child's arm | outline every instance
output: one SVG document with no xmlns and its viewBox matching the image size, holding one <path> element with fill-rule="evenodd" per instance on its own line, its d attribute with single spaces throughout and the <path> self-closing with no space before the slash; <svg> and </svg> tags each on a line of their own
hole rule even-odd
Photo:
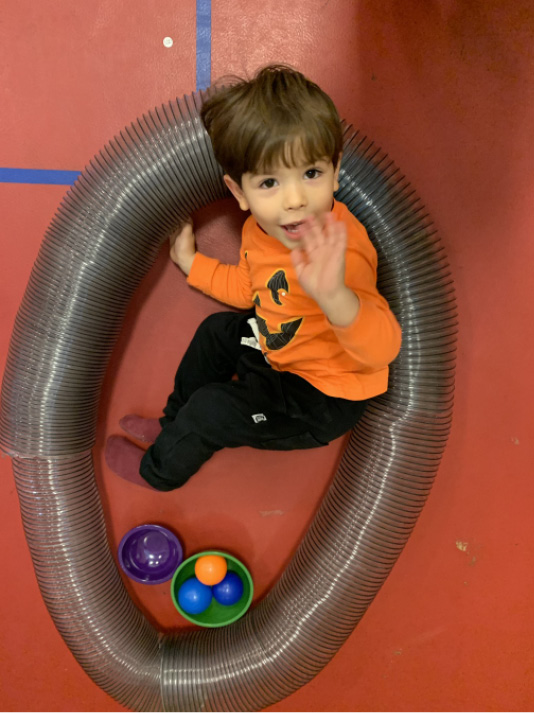
<svg viewBox="0 0 534 713">
<path fill-rule="evenodd" d="M 301 286 L 317 303 L 328 319 L 341 345 L 358 364 L 361 370 L 375 370 L 387 366 L 398 354 L 401 343 L 401 329 L 386 300 L 381 296 L 376 287 L 376 253 L 367 236 L 356 249 L 347 250 L 347 229 L 344 223 L 337 220 L 329 213 L 325 218 L 324 229 L 315 221 L 311 221 L 301 249 L 292 251 L 291 256 Z"/>
<path fill-rule="evenodd" d="M 252 290 L 248 266 L 243 247 L 241 247 L 239 265 L 226 265 L 213 258 L 208 257 L 197 251 L 192 222 L 188 221 L 178 232 L 170 237 L 170 257 L 188 277 L 188 284 L 224 303 L 244 310 L 253 307 L 252 296 Z"/>
</svg>

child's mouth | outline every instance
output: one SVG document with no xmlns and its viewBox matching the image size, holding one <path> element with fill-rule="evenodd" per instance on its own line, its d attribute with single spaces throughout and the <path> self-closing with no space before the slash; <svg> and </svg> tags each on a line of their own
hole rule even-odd
<svg viewBox="0 0 534 713">
<path fill-rule="evenodd" d="M 304 221 L 299 221 L 301 222 L 292 223 L 280 226 L 288 238 L 296 241 L 301 239 L 303 232 Z"/>
</svg>

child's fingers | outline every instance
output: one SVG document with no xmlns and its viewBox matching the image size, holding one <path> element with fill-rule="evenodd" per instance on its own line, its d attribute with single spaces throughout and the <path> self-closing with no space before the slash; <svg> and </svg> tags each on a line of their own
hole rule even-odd
<svg viewBox="0 0 534 713">
<path fill-rule="evenodd" d="M 305 231 L 303 235 L 303 245 L 307 252 L 310 253 L 323 244 L 324 240 L 323 232 L 319 223 L 315 217 L 312 216 L 305 220 Z"/>
<path fill-rule="evenodd" d="M 185 232 L 192 231 L 193 229 L 193 220 L 189 217 L 180 224 L 173 232 L 170 237 L 175 239 Z"/>
<path fill-rule="evenodd" d="M 192 221 L 188 220 L 173 234 L 169 237 L 170 245 L 170 253 L 171 259 L 179 264 L 182 257 L 185 256 L 190 256 L 195 253 L 196 243 L 193 229 L 193 225 Z"/>
<path fill-rule="evenodd" d="M 298 276 L 303 268 L 307 263 L 305 252 L 301 249 L 297 248 L 291 251 L 290 255 L 293 265 Z"/>
<path fill-rule="evenodd" d="M 336 221 L 333 216 L 330 216 L 326 224 L 326 231 L 328 243 L 333 249 L 343 250 L 346 249 L 347 235 L 346 227 L 344 223 L 340 221 Z"/>
<path fill-rule="evenodd" d="M 337 252 L 343 252 L 346 248 L 346 227 L 343 222 L 337 221 L 334 215 L 329 213 L 324 215 L 322 224 L 313 216 L 306 219 L 302 240 L 302 246 L 308 255 L 310 255 L 317 250 L 325 247 Z"/>
<path fill-rule="evenodd" d="M 314 241 L 312 233 L 312 224 L 311 219 L 306 219 L 303 225 L 303 229 L 301 241 L 302 249 L 308 253 L 309 253 L 312 248 L 312 245 Z M 294 249 L 292 253 L 296 252 Z"/>
</svg>

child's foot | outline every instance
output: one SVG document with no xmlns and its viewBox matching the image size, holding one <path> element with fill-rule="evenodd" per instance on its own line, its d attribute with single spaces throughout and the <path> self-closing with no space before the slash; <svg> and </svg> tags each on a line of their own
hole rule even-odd
<svg viewBox="0 0 534 713">
<path fill-rule="evenodd" d="M 120 427 L 127 433 L 140 441 L 152 444 L 160 433 L 162 429 L 158 419 L 154 418 L 144 418 L 134 414 L 130 414 L 123 417 L 119 422 Z"/>
<path fill-rule="evenodd" d="M 139 472 L 140 464 L 145 451 L 130 441 L 120 436 L 112 436 L 107 439 L 105 450 L 105 459 L 108 466 L 114 473 L 123 479 L 154 491 L 156 489 L 151 487 L 142 477 Z"/>
</svg>

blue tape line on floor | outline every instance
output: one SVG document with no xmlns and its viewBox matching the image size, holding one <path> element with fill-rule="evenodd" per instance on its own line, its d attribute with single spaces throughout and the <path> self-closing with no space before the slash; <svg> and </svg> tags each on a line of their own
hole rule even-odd
<svg viewBox="0 0 534 713">
<path fill-rule="evenodd" d="M 80 174 L 78 171 L 68 171 L 56 170 L 34 169 L 0 168 L 0 183 L 40 184 L 57 185 L 72 185 Z"/>
<path fill-rule="evenodd" d="M 211 83 L 211 0 L 197 0 L 196 7 L 196 87 L 197 91 L 208 87 Z"/>
</svg>

